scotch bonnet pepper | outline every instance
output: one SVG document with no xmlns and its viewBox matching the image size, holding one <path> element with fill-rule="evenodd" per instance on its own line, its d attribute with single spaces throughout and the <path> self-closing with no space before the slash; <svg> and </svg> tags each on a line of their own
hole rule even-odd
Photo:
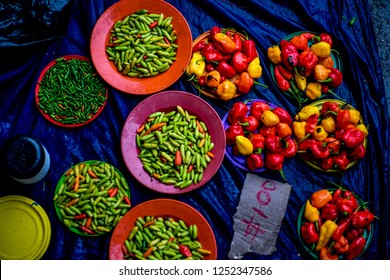
<svg viewBox="0 0 390 280">
<path fill-rule="evenodd" d="M 213 38 L 213 42 L 216 48 L 223 53 L 228 54 L 230 54 L 236 51 L 236 45 L 234 41 L 227 35 L 223 33 L 219 32 L 220 33 L 216 33 Z"/>
</svg>

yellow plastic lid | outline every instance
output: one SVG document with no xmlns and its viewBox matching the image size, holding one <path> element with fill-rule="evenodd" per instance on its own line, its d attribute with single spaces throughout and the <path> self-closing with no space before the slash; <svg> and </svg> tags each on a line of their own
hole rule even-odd
<svg viewBox="0 0 390 280">
<path fill-rule="evenodd" d="M 46 251 L 50 242 L 51 234 L 51 229 L 50 222 L 46 213 L 42 207 L 36 202 L 26 197 L 13 195 L 0 198 L 0 259 L 7 260 L 33 260 L 40 259 Z"/>
</svg>

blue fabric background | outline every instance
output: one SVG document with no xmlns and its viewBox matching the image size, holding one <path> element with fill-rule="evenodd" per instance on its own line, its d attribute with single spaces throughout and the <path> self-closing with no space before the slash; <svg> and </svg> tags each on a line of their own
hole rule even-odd
<svg viewBox="0 0 390 280">
<path fill-rule="evenodd" d="M 131 186 L 132 204 L 136 205 L 150 199 L 166 197 L 180 200 L 194 207 L 208 220 L 214 231 L 218 246 L 218 259 L 227 259 L 233 235 L 232 225 L 246 173 L 237 169 L 225 158 L 221 167 L 213 179 L 201 188 L 188 194 L 173 196 L 160 194 L 147 189 L 134 180 L 124 164 L 120 148 L 120 137 L 122 128 L 129 113 L 144 98 L 122 93 L 110 88 L 108 104 L 100 116 L 92 123 L 82 128 L 69 130 L 54 126 L 42 117 L 37 109 L 34 98 L 34 91 L 37 79 L 43 68 L 52 60 L 62 55 L 77 54 L 90 57 L 89 41 L 92 30 L 100 15 L 116 1 L 112 0 L 97 1 L 91 0 L 35 1 L 27 8 L 22 0 L 0 5 L 0 146 L 7 139 L 18 134 L 28 134 L 39 138 L 51 155 L 51 169 L 44 181 L 31 186 L 20 185 L 9 179 L 0 168 L 0 196 L 15 194 L 27 196 L 41 204 L 48 214 L 51 222 L 52 234 L 50 245 L 43 259 L 107 259 L 110 234 L 95 238 L 81 237 L 67 230 L 59 221 L 54 210 L 52 199 L 57 180 L 71 165 L 84 160 L 95 159 L 107 161 L 121 170 Z M 268 47 L 287 35 L 302 30 L 331 33 L 335 41 L 334 48 L 340 51 L 344 67 L 344 83 L 335 91 L 361 112 L 369 127 L 368 152 L 365 158 L 348 171 L 338 174 L 322 173 L 305 164 L 299 157 L 286 161 L 283 172 L 292 188 L 289 202 L 276 245 L 277 250 L 270 256 L 247 254 L 245 259 L 306 259 L 305 255 L 300 245 L 296 228 L 297 215 L 303 203 L 312 192 L 327 186 L 326 181 L 341 183 L 354 191 L 366 201 L 379 219 L 375 221 L 375 233 L 368 251 L 363 255 L 362 259 L 390 259 L 390 169 L 389 162 L 390 132 L 389 113 L 385 97 L 383 79 L 368 6 L 365 0 L 327 1 L 248 0 L 244 1 L 169 0 L 187 19 L 194 39 L 215 25 L 243 30 L 256 42 L 263 68 L 263 76 L 259 81 L 269 85 L 268 89 L 257 86 L 246 96 L 226 102 L 205 98 L 215 109 L 221 118 L 226 114 L 234 102 L 254 98 L 264 99 L 285 108 L 293 115 L 298 112 L 297 104 L 291 99 L 279 93 L 271 79 L 266 51 Z M 168 89 L 181 90 L 197 94 L 184 75 Z M 277 174 L 266 171 L 260 176 L 280 180 Z M 357 21 L 350 27 L 348 21 L 355 16 Z"/>
</svg>

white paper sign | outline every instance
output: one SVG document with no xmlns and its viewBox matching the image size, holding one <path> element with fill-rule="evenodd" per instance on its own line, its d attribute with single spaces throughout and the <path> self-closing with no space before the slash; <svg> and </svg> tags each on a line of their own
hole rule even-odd
<svg viewBox="0 0 390 280">
<path fill-rule="evenodd" d="M 276 250 L 275 245 L 282 221 L 284 217 L 291 190 L 291 185 L 259 177 L 251 173 L 248 173 L 245 180 L 237 211 L 233 218 L 234 222 L 233 226 L 234 234 L 229 254 L 229 259 L 241 259 L 246 252 L 254 252 L 263 255 L 270 255 Z"/>
</svg>

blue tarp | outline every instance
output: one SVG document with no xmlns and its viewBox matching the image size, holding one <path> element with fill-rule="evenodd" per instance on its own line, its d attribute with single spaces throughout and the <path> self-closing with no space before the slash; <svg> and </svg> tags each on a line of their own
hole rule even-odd
<svg viewBox="0 0 390 280">
<path fill-rule="evenodd" d="M 110 234 L 95 238 L 81 237 L 69 231 L 57 218 L 53 203 L 54 190 L 59 178 L 72 164 L 91 159 L 107 161 L 122 171 L 130 185 L 133 206 L 154 198 L 173 198 L 187 203 L 195 208 L 208 220 L 216 237 L 218 249 L 218 259 L 227 259 L 233 235 L 233 221 L 246 173 L 238 169 L 226 158 L 215 176 L 204 186 L 192 192 L 180 195 L 166 195 L 149 190 L 138 183 L 131 175 L 124 163 L 120 147 L 120 136 L 125 120 L 133 108 L 146 97 L 129 95 L 110 88 L 108 104 L 96 120 L 84 127 L 75 129 L 66 129 L 55 126 L 42 117 L 35 104 L 34 91 L 39 74 L 50 61 L 60 56 L 74 54 L 90 57 L 90 37 L 95 24 L 104 11 L 116 2 L 112 0 L 97 1 L 90 0 L 34 1 L 27 6 L 23 1 L 4 1 L 0 6 L 0 48 L 1 52 L 0 73 L 0 146 L 13 135 L 26 134 L 39 138 L 51 155 L 51 169 L 45 180 L 30 187 L 18 184 L 6 176 L 4 169 L 0 170 L 0 196 L 15 194 L 26 196 L 35 200 L 47 211 L 52 229 L 51 243 L 42 259 L 108 259 Z M 231 27 L 237 30 L 244 30 L 256 43 L 263 68 L 263 75 L 260 81 L 268 85 L 268 89 L 256 85 L 248 95 L 224 102 L 202 96 L 217 112 L 221 118 L 226 114 L 235 101 L 258 98 L 286 108 L 292 116 L 299 112 L 296 102 L 278 91 L 272 82 L 266 53 L 267 48 L 289 34 L 303 30 L 328 33 L 333 36 L 336 48 L 342 57 L 344 81 L 336 92 L 361 112 L 363 118 L 369 126 L 368 149 L 366 157 L 350 169 L 342 173 L 326 173 L 318 171 L 304 163 L 299 156 L 287 161 L 283 170 L 292 189 L 286 212 L 276 244 L 276 250 L 271 256 L 263 256 L 252 253 L 245 255 L 245 259 L 286 259 L 291 260 L 307 258 L 299 242 L 296 224 L 299 211 L 308 196 L 314 191 L 326 187 L 329 180 L 347 186 L 366 201 L 377 217 L 372 242 L 362 259 L 390 259 L 390 198 L 389 115 L 378 53 L 367 0 L 327 1 L 284 0 L 276 1 L 251 0 L 243 1 L 169 0 L 183 15 L 188 22 L 194 39 L 214 26 Z M 197 93 L 184 75 L 168 89 Z M 281 180 L 277 173 L 265 172 L 259 175 L 270 179 Z M 355 16 L 356 20 L 352 26 L 347 23 Z"/>
</svg>

